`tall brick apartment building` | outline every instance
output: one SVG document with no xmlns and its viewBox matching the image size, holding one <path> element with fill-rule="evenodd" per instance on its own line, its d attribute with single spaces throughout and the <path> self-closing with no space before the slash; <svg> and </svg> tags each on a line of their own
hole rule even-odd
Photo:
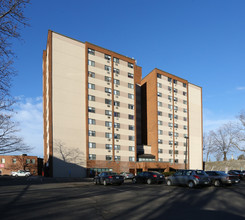
<svg viewBox="0 0 245 220">
<path fill-rule="evenodd" d="M 171 168 L 202 168 L 202 92 L 201 88 L 192 84 L 185 80 L 160 70 L 155 69 L 143 79 L 141 69 L 133 59 L 87 42 L 78 41 L 49 30 L 46 50 L 43 53 L 43 86 L 44 120 L 44 162 L 47 175 L 56 177 L 77 176 L 86 176 L 89 171 L 95 171 L 112 170 L 118 172 L 126 171 L 135 172 L 143 170 L 163 170 Z"/>
</svg>

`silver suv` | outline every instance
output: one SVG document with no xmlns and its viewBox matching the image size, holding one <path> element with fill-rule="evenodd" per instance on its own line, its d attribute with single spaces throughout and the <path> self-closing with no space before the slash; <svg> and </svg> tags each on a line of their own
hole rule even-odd
<svg viewBox="0 0 245 220">
<path fill-rule="evenodd" d="M 167 181 L 167 185 L 171 186 L 172 185 L 186 185 L 190 188 L 191 188 L 202 185 L 210 185 L 211 182 L 209 176 L 202 170 L 178 170 L 176 173 L 171 176 L 168 177 L 166 183 Z"/>
</svg>

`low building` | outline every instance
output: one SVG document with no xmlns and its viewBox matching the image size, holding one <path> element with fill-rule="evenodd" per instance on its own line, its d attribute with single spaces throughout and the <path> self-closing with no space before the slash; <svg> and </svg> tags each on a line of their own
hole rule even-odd
<svg viewBox="0 0 245 220">
<path fill-rule="evenodd" d="M 25 170 L 30 172 L 32 176 L 33 175 L 41 175 L 42 173 L 42 169 L 43 159 L 39 158 L 36 156 L 29 156 L 25 154 L 21 154 L 23 155 L 0 155 L 0 175 L 11 175 L 12 171 Z"/>
</svg>

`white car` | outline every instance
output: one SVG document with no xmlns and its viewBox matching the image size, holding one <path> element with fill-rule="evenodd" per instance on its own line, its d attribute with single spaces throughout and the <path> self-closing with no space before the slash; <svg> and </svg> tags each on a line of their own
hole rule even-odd
<svg viewBox="0 0 245 220">
<path fill-rule="evenodd" d="M 29 171 L 21 170 L 16 171 L 18 172 L 12 172 L 12 174 L 10 175 L 17 177 L 27 177 L 31 175 Z"/>
</svg>

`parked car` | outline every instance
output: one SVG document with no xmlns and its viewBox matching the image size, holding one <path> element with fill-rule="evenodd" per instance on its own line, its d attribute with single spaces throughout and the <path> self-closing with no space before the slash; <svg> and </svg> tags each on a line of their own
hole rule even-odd
<svg viewBox="0 0 245 220">
<path fill-rule="evenodd" d="M 31 175 L 29 171 L 21 170 L 16 171 L 18 172 L 13 171 L 11 174 L 12 176 L 19 177 L 27 177 Z"/>
<path fill-rule="evenodd" d="M 97 177 L 96 175 L 93 180 L 94 184 L 101 184 L 105 185 L 110 184 L 116 184 L 121 185 L 124 181 L 124 177 L 114 172 L 104 172 L 100 173 Z"/>
<path fill-rule="evenodd" d="M 163 183 L 165 182 L 165 178 L 164 175 L 158 172 L 154 171 L 150 172 L 152 171 L 147 171 L 140 173 L 133 178 L 132 181 L 134 183 L 145 183 L 149 184 L 156 183 Z"/>
<path fill-rule="evenodd" d="M 227 172 L 229 173 L 227 174 L 236 176 L 240 179 L 243 179 L 243 174 L 242 174 L 238 171 L 239 172 L 232 170 L 231 170 Z"/>
<path fill-rule="evenodd" d="M 217 187 L 221 186 L 222 185 L 230 185 L 235 183 L 239 183 L 240 181 L 240 180 L 237 176 L 229 175 L 223 172 L 219 171 L 206 171 L 206 172 L 209 176 L 209 177 L 211 180 L 211 184 L 212 184 Z"/>
<path fill-rule="evenodd" d="M 231 170 L 227 173 L 231 172 L 230 173 L 236 172 L 238 175 L 240 179 L 244 179 L 245 177 L 245 171 L 239 170 Z"/>
<path fill-rule="evenodd" d="M 186 185 L 190 188 L 203 185 L 210 185 L 211 180 L 210 179 L 208 175 L 202 170 L 179 170 L 171 176 L 170 175 L 167 179 L 167 185 L 171 186 L 172 185 Z"/>
<path fill-rule="evenodd" d="M 121 175 L 125 178 L 123 179 L 131 179 L 135 176 L 131 173 L 127 172 L 123 172 L 119 174 Z"/>
</svg>

